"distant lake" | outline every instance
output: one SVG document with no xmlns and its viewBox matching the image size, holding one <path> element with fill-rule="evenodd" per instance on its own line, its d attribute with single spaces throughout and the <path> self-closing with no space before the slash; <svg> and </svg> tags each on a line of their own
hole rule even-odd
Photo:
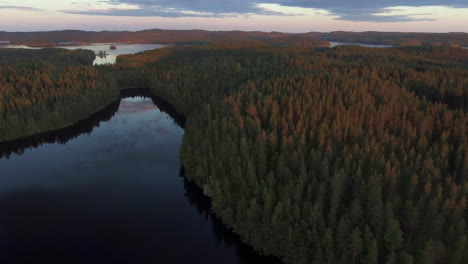
<svg viewBox="0 0 468 264">
<path fill-rule="evenodd" d="M 140 52 L 161 48 L 167 45 L 153 44 L 130 44 L 108 43 L 96 43 L 89 45 L 69 45 L 59 46 L 56 48 L 64 48 L 73 50 L 78 49 L 85 49 L 94 51 L 96 54 L 101 51 L 105 51 L 108 56 L 101 58 L 97 55 L 94 62 L 95 65 L 112 64 L 116 62 L 116 56 L 124 54 L 134 54 Z M 2 45 L 0 48 L 16 48 L 37 49 L 41 48 L 33 48 L 23 45 Z M 112 45 L 116 46 L 117 50 L 111 50 L 110 47 Z"/>
<path fill-rule="evenodd" d="M 179 159 L 179 151 L 184 133 L 183 126 L 184 120 L 175 114 L 171 107 L 141 90 L 126 90 L 121 95 L 121 99 L 88 119 L 66 129 L 35 136 L 21 140 L 0 145 L 0 263 L 128 263 L 143 264 L 166 263 L 224 263 L 228 264 L 255 263 L 277 263 L 275 259 L 260 256 L 243 244 L 210 213 L 210 202 L 197 187 L 184 178 Z"/>
<path fill-rule="evenodd" d="M 335 42 L 330 42 L 331 44 L 330 48 L 331 47 L 333 47 L 345 45 L 354 45 L 366 47 L 381 48 L 388 48 L 393 47 L 395 46 L 387 45 L 381 45 L 369 44 L 357 43 L 353 43 Z"/>
</svg>

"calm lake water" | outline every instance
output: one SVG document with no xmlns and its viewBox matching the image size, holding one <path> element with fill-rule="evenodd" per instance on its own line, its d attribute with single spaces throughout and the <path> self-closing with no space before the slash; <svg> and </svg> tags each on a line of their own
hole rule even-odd
<svg viewBox="0 0 468 264">
<path fill-rule="evenodd" d="M 72 49 L 86 49 L 94 51 L 97 55 L 100 51 L 104 51 L 108 54 L 103 58 L 96 56 L 94 63 L 95 65 L 108 64 L 112 64 L 116 62 L 116 56 L 124 54 L 133 54 L 149 50 L 157 49 L 165 46 L 166 45 L 152 44 L 107 44 L 97 43 L 92 45 L 80 46 L 66 46 L 63 48 Z M 110 50 L 111 45 L 117 46 L 117 50 Z"/>
<path fill-rule="evenodd" d="M 0 263 L 225 263 L 278 263 L 274 259 L 260 256 L 244 245 L 210 213 L 209 201 L 198 188 L 184 179 L 178 154 L 184 132 L 182 128 L 184 120 L 174 114 L 169 106 L 155 98 L 150 98 L 143 90 L 124 91 L 120 100 L 88 119 L 70 128 L 0 145 L 0 243 Z"/>
<path fill-rule="evenodd" d="M 394 46 L 386 45 L 381 45 L 369 44 L 357 43 L 353 43 L 335 42 L 330 42 L 331 44 L 332 45 L 329 47 L 333 47 L 345 45 L 354 45 L 366 47 L 381 48 L 387 48 L 392 47 Z"/>
<path fill-rule="evenodd" d="M 94 51 L 97 54 L 101 51 L 104 51 L 108 54 L 104 57 L 96 56 L 94 63 L 94 65 L 111 64 L 115 63 L 117 55 L 128 54 L 133 54 L 149 50 L 165 47 L 165 45 L 155 44 L 127 44 L 115 43 L 117 44 L 109 43 L 96 43 L 89 45 L 73 45 L 61 46 L 58 48 L 64 48 L 73 50 L 78 49 L 85 49 Z M 33 48 L 23 45 L 3 45 L 2 48 L 17 48 L 36 49 L 40 48 Z M 111 45 L 117 46 L 117 50 L 110 50 Z"/>
</svg>

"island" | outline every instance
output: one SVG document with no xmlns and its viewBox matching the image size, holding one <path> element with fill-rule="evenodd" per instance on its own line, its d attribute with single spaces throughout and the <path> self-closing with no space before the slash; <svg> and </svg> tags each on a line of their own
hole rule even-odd
<svg viewBox="0 0 468 264">
<path fill-rule="evenodd" d="M 102 58 L 106 58 L 109 54 L 105 51 L 100 51 L 95 55 L 97 56 L 102 59 Z"/>
</svg>

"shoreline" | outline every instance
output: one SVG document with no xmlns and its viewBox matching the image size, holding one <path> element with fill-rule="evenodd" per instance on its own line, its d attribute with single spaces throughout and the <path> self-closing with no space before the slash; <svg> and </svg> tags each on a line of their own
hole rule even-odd
<svg viewBox="0 0 468 264">
<path fill-rule="evenodd" d="M 44 130 L 39 132 L 35 132 L 30 134 L 22 135 L 17 137 L 9 138 L 2 140 L 0 140 L 0 145 L 9 143 L 20 140 L 24 140 L 31 137 L 39 136 L 43 134 L 50 133 L 57 131 L 62 130 L 69 128 L 86 120 L 97 114 L 101 111 L 110 106 L 114 103 L 120 99 L 113 99 L 112 101 L 105 104 L 105 106 L 102 106 L 97 109 L 92 111 L 92 113 L 91 113 L 86 116 L 75 121 L 69 122 L 67 124 L 59 126 L 55 128 Z"/>
<path fill-rule="evenodd" d="M 186 117 L 180 114 L 177 110 L 171 103 L 155 94 L 150 88 L 134 87 L 123 87 L 119 89 L 118 98 L 107 104 L 91 114 L 87 117 L 79 120 L 71 124 L 65 125 L 59 128 L 44 131 L 4 141 L 0 141 L 0 158 L 6 155 L 16 152 L 15 150 L 1 149 L 10 145 L 23 141 L 27 142 L 29 139 L 33 140 L 39 137 L 46 136 L 52 133 L 59 133 L 65 130 L 74 128 L 74 126 L 79 126 L 81 122 L 85 122 L 93 117 L 98 116 L 103 111 L 111 107 L 115 104 L 119 103 L 122 98 L 135 96 L 143 94 L 147 94 L 152 100 L 156 100 L 159 104 L 154 103 L 160 109 L 165 112 L 184 130 L 184 135 L 186 129 L 185 125 Z M 279 256 L 269 255 L 266 254 L 261 250 L 255 247 L 244 237 L 235 231 L 234 227 L 224 222 L 213 209 L 212 204 L 212 197 L 208 195 L 204 192 L 204 187 L 196 181 L 192 179 L 188 176 L 187 170 L 192 169 L 187 167 L 181 159 L 181 164 L 184 170 L 183 177 L 188 181 L 200 189 L 202 194 L 210 200 L 210 211 L 217 220 L 230 232 L 234 235 L 237 236 L 242 243 L 250 248 L 259 255 L 273 258 L 282 263 L 283 262 Z M 23 150 L 24 146 L 20 146 L 19 151 Z M 27 148 L 31 146 L 26 146 Z"/>
<path fill-rule="evenodd" d="M 108 102 L 94 110 L 90 113 L 83 117 L 77 120 L 71 122 L 67 122 L 66 124 L 58 126 L 54 128 L 41 131 L 15 137 L 0 140 L 0 146 L 6 144 L 12 143 L 16 141 L 25 140 L 32 137 L 37 137 L 46 134 L 56 132 L 70 128 L 97 115 L 102 111 L 111 106 L 115 103 L 119 102 L 121 96 L 125 91 L 132 90 L 140 89 L 141 90 L 145 89 L 149 91 L 153 95 L 157 97 L 158 96 L 154 95 L 150 89 L 138 87 L 119 87 L 118 90 L 117 98 L 114 98 Z M 158 98 L 162 100 L 162 98 Z"/>
</svg>

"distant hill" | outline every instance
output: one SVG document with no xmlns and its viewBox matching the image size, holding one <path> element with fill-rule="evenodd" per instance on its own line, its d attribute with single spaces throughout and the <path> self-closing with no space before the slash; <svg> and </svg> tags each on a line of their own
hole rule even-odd
<svg viewBox="0 0 468 264">
<path fill-rule="evenodd" d="M 316 38 L 333 42 L 355 43 L 385 45 L 400 46 L 443 46 L 468 47 L 468 33 L 414 33 L 392 32 L 353 32 L 335 31 L 337 32 L 324 33 L 314 32 L 306 33 L 309 37 Z"/>
<path fill-rule="evenodd" d="M 276 32 L 271 33 L 255 31 L 250 32 L 240 31 L 216 31 L 194 30 L 167 30 L 153 29 L 135 32 L 125 31 L 103 31 L 99 32 L 71 30 L 40 32 L 0 32 L 0 41 L 9 41 L 14 44 L 42 47 L 50 47 L 57 46 L 64 43 L 68 44 L 73 43 L 85 44 L 90 43 L 109 43 L 114 42 L 118 43 L 163 44 L 186 45 L 218 43 L 216 42 L 235 40 L 260 40 L 272 44 L 274 39 L 279 39 L 280 45 L 296 45 L 296 40 L 291 39 L 292 43 L 286 43 L 291 34 Z M 313 39 L 307 36 L 308 39 L 301 42 L 306 42 L 315 46 L 329 46 L 328 41 Z"/>
<path fill-rule="evenodd" d="M 61 45 L 76 44 L 103 43 L 163 44 L 180 45 L 199 45 L 230 41 L 258 40 L 276 46 L 329 47 L 331 42 L 355 43 L 399 46 L 445 46 L 468 47 L 468 33 L 414 33 L 392 32 L 351 32 L 339 31 L 327 33 L 313 32 L 296 34 L 277 32 L 243 31 L 217 31 L 195 30 L 172 30 L 152 29 L 134 32 L 130 31 L 86 31 L 74 30 L 31 32 L 0 32 L 0 42 L 37 47 L 52 47 Z"/>
</svg>

